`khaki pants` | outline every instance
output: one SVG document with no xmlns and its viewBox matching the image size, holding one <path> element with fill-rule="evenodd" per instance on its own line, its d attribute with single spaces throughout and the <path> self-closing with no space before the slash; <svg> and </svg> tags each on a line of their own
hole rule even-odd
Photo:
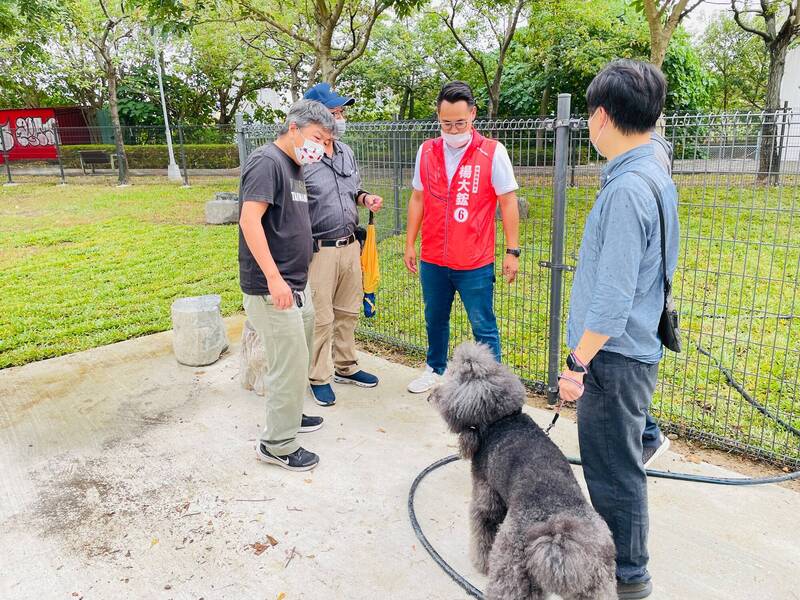
<svg viewBox="0 0 800 600">
<path fill-rule="evenodd" d="M 295 305 L 286 310 L 279 310 L 274 307 L 270 296 L 257 296 L 244 294 L 243 303 L 248 318 L 264 344 L 266 368 L 265 386 L 266 408 L 265 425 L 260 439 L 271 453 L 280 456 L 290 454 L 299 448 L 296 438 L 301 422 L 303 405 L 308 383 L 309 359 L 313 343 L 315 312 L 309 288 L 307 286 L 303 296 L 303 307 L 299 308 Z"/>
<path fill-rule="evenodd" d="M 309 377 L 311 383 L 315 385 L 329 384 L 335 371 L 343 375 L 351 375 L 359 370 L 354 336 L 363 297 L 362 276 L 360 261 L 360 245 L 355 242 L 341 248 L 323 247 L 314 255 L 309 271 L 309 282 L 312 292 L 316 314 L 314 340 Z"/>
</svg>

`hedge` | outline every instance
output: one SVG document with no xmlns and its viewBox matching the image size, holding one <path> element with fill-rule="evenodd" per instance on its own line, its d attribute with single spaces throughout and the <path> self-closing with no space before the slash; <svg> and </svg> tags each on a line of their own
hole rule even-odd
<svg viewBox="0 0 800 600">
<path fill-rule="evenodd" d="M 186 144 L 185 149 L 187 168 L 228 169 L 239 167 L 239 158 L 237 145 L 231 144 Z M 168 161 L 167 145 L 125 145 L 129 169 L 161 169 L 166 168 Z M 70 145 L 61 147 L 63 164 L 66 168 L 80 168 L 79 151 L 105 151 L 113 154 L 117 151 L 114 145 Z M 175 160 L 181 166 L 180 146 L 174 144 Z"/>
</svg>

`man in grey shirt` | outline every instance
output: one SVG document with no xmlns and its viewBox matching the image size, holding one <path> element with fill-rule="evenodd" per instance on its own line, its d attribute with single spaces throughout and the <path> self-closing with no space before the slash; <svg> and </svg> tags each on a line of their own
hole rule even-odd
<svg viewBox="0 0 800 600">
<path fill-rule="evenodd" d="M 255 445 L 258 459 L 292 471 L 310 470 L 319 463 L 319 456 L 299 446 L 297 434 L 320 429 L 322 418 L 302 414 L 314 327 L 314 308 L 308 286 L 308 269 L 313 250 L 306 186 L 303 181 L 302 166 L 322 159 L 325 143 L 333 133 L 335 122 L 324 106 L 312 101 L 300 100 L 290 108 L 286 121 L 277 140 L 252 152 L 242 170 L 240 187 L 239 268 L 244 307 L 248 318 L 264 346 L 266 369 L 266 410 L 263 430 Z"/>
<path fill-rule="evenodd" d="M 338 138 L 345 132 L 345 109 L 356 101 L 352 98 L 341 96 L 333 91 L 328 83 L 321 83 L 308 90 L 304 97 L 322 103 L 336 119 L 336 134 L 325 150 L 325 154 L 320 162 L 304 167 L 304 171 L 315 250 L 309 271 L 309 280 L 316 312 L 314 341 L 309 376 L 312 393 L 316 402 L 322 406 L 331 406 L 337 400 L 330 381 L 364 387 L 375 387 L 379 378 L 359 368 L 354 334 L 363 297 L 360 245 L 354 233 L 358 224 L 358 205 L 364 206 L 375 212 L 381 208 L 382 198 L 361 189 L 361 178 L 352 149 Z"/>
<path fill-rule="evenodd" d="M 618 598 L 625 600 L 646 598 L 652 590 L 647 547 L 649 524 L 646 475 L 642 459 L 642 437 L 655 386 L 662 347 L 657 330 L 664 303 L 664 278 L 658 205 L 650 183 L 660 192 L 664 211 L 667 278 L 672 279 L 678 256 L 677 192 L 675 186 L 655 154 L 651 133 L 663 108 L 667 84 L 659 69 L 648 63 L 620 59 L 609 64 L 595 78 L 587 91 L 590 139 L 598 153 L 610 159 L 603 172 L 601 189 L 586 222 L 570 299 L 567 342 L 572 351 L 560 379 L 560 392 L 563 399 L 577 402 L 580 450 L 585 476 L 593 506 L 607 522 L 615 540 Z"/>
</svg>

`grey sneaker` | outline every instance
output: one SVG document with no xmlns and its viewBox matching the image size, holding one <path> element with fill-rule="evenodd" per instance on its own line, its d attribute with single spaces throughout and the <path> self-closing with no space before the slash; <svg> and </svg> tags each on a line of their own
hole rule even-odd
<svg viewBox="0 0 800 600">
<path fill-rule="evenodd" d="M 617 582 L 617 594 L 619 600 L 637 600 L 646 598 L 650 596 L 653 590 L 653 586 L 651 580 L 646 582 L 634 583 L 625 583 Z"/>
<path fill-rule="evenodd" d="M 642 461 L 645 468 L 648 468 L 654 461 L 668 450 L 670 446 L 670 440 L 662 432 L 658 441 L 658 445 L 650 446 L 644 446 L 642 453 Z"/>
<path fill-rule="evenodd" d="M 425 371 L 418 377 L 408 384 L 407 390 L 412 393 L 419 394 L 428 392 L 439 383 L 441 382 L 442 377 L 434 372 L 432 368 L 426 365 Z"/>
</svg>

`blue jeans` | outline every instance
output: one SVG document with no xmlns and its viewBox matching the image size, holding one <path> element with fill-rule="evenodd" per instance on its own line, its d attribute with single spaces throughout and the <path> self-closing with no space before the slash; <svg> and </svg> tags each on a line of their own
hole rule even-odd
<svg viewBox="0 0 800 600">
<path fill-rule="evenodd" d="M 449 325 L 452 304 L 457 290 L 466 310 L 475 340 L 488 345 L 499 363 L 501 359 L 499 332 L 493 306 L 495 276 L 493 264 L 470 270 L 456 270 L 420 261 L 420 274 L 425 310 L 426 329 L 428 342 L 427 363 L 438 375 L 444 373 L 447 365 L 450 329 Z"/>
<path fill-rule="evenodd" d="M 642 437 L 643 446 L 650 447 L 659 445 L 661 431 L 657 423 L 648 410 L 646 417 L 646 422 L 644 431 Z"/>
<path fill-rule="evenodd" d="M 650 579 L 647 567 L 649 557 L 647 548 L 649 524 L 647 497 L 647 481 L 642 459 L 642 440 L 648 413 L 656 383 L 658 364 L 644 363 L 613 352 L 600 351 L 591 362 L 589 373 L 584 378 L 584 394 L 578 402 L 578 427 L 580 451 L 585 479 L 593 506 L 607 523 L 612 533 L 616 549 L 616 573 L 619 580 L 625 583 L 645 582 Z"/>
</svg>

